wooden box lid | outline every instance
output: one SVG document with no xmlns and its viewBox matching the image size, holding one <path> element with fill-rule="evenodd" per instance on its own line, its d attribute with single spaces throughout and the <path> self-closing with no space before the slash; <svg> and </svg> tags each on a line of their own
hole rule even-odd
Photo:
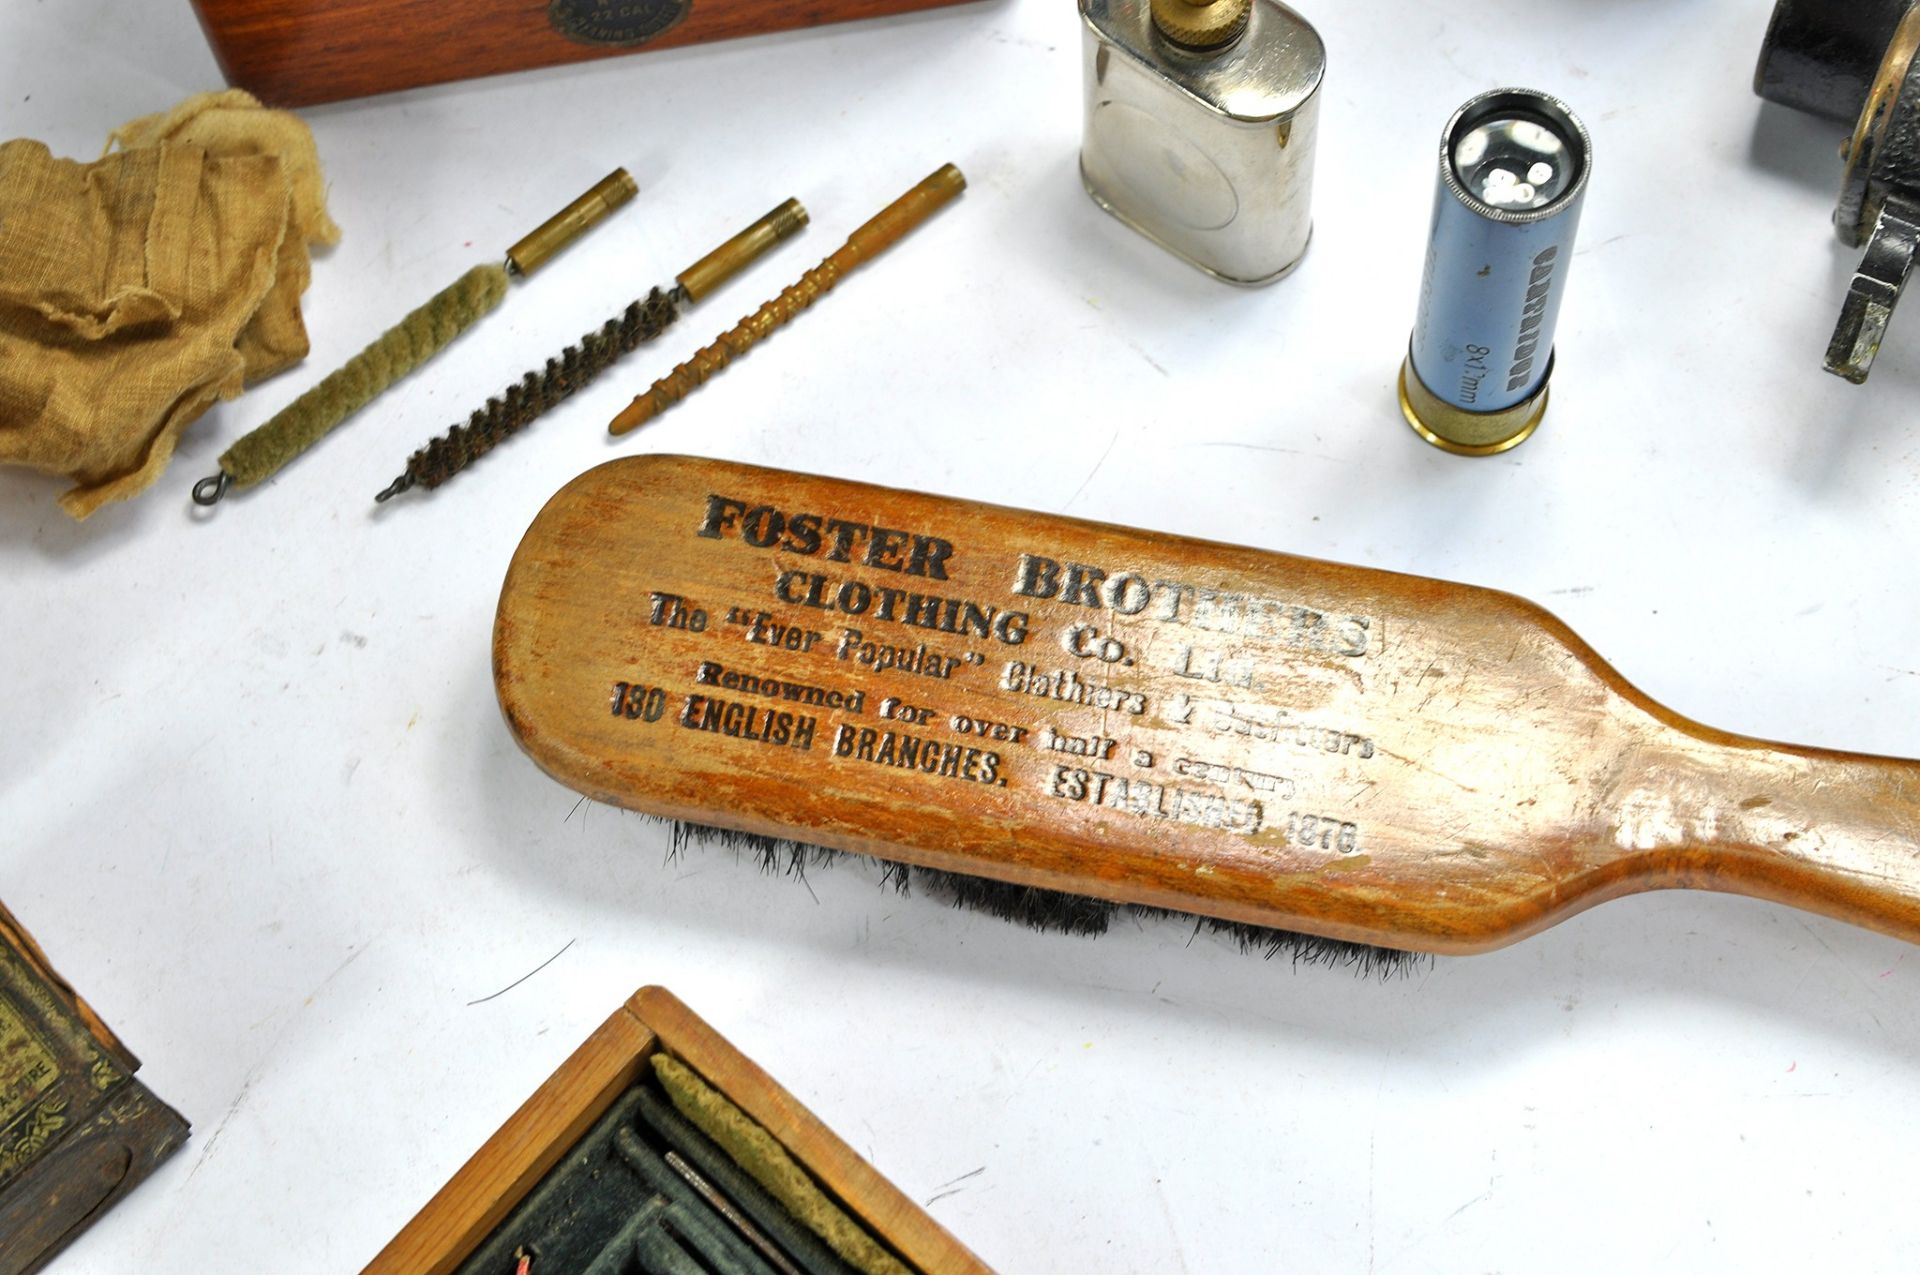
<svg viewBox="0 0 1920 1275">
<path fill-rule="evenodd" d="M 192 0 L 225 77 L 275 107 L 300 106 L 530 68 L 935 7 L 959 0 L 676 0 Z"/>
</svg>

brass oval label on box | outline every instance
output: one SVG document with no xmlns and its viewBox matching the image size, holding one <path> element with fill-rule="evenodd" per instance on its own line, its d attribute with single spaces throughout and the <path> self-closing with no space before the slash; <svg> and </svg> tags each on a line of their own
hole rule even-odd
<svg viewBox="0 0 1920 1275">
<path fill-rule="evenodd" d="M 551 0 L 549 7 L 550 22 L 554 29 L 577 42 L 599 45 L 629 46 L 642 44 L 675 26 L 686 17 L 692 6 L 692 0 Z"/>
</svg>

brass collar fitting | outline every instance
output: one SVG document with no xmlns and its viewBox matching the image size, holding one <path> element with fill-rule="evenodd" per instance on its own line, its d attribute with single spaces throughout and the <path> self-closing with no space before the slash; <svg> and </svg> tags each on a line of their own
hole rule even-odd
<svg viewBox="0 0 1920 1275">
<path fill-rule="evenodd" d="M 1400 407 L 1407 422 L 1421 438 L 1439 449 L 1463 456 L 1491 456 L 1513 449 L 1530 437 L 1545 415 L 1553 366 L 1550 354 L 1548 370 L 1535 393 L 1510 408 L 1488 412 L 1473 412 L 1453 405 L 1428 389 L 1413 366 L 1410 354 L 1402 366 L 1399 384 Z"/>
<path fill-rule="evenodd" d="M 1154 24 L 1161 34 L 1175 43 L 1196 50 L 1213 50 L 1234 42 L 1246 30 L 1251 14 L 1251 0 L 1152 0 L 1151 9 Z"/>
</svg>

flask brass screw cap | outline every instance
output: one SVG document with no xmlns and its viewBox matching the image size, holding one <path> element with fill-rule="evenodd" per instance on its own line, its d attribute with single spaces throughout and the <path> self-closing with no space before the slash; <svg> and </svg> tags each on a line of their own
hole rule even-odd
<svg viewBox="0 0 1920 1275">
<path fill-rule="evenodd" d="M 1250 19 L 1251 0 L 1152 0 L 1151 11 L 1154 23 L 1162 35 L 1178 44 L 1197 50 L 1211 50 L 1233 42 L 1244 32 Z"/>
</svg>

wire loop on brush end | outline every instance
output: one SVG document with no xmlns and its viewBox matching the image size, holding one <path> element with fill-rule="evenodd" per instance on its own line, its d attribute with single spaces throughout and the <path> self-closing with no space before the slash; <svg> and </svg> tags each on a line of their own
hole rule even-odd
<svg viewBox="0 0 1920 1275">
<path fill-rule="evenodd" d="M 192 490 L 192 498 L 195 503 L 204 507 L 210 507 L 218 503 L 230 489 L 233 481 L 231 475 L 224 470 L 218 473 L 203 479 L 196 483 Z"/>
</svg>

